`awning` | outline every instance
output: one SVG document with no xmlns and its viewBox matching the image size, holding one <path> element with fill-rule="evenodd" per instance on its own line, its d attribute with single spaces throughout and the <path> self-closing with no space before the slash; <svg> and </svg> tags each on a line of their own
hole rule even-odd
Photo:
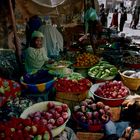
<svg viewBox="0 0 140 140">
<path fill-rule="evenodd" d="M 83 10 L 84 6 L 84 0 L 16 0 L 16 3 L 17 7 L 21 12 L 24 16 L 41 15 L 45 15 L 58 16 L 58 12 L 59 14 L 60 15 L 68 15 L 72 14 L 72 13 L 74 10 L 79 11 L 79 12 Z M 95 2 L 95 4 L 97 12 L 99 11 L 99 9 L 98 0 L 94 0 Z"/>
</svg>

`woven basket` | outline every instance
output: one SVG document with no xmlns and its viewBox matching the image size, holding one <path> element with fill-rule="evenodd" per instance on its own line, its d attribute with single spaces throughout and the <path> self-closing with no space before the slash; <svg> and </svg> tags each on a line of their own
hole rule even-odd
<svg viewBox="0 0 140 140">
<path fill-rule="evenodd" d="M 75 106 L 77 105 L 80 104 L 80 102 L 86 99 L 88 92 L 88 90 L 84 92 L 57 92 L 56 97 L 56 101 L 62 102 L 67 104 L 71 110 L 72 112 L 74 107 Z"/>
<path fill-rule="evenodd" d="M 136 78 L 131 78 L 125 75 L 120 72 L 118 73 L 121 75 L 121 79 L 125 86 L 126 86 L 131 90 L 135 90 L 135 91 L 139 89 L 140 85 L 140 79 Z"/>
</svg>

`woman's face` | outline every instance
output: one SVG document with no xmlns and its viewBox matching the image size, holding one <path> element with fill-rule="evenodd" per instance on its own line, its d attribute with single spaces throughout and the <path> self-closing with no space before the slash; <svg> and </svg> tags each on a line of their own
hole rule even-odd
<svg viewBox="0 0 140 140">
<path fill-rule="evenodd" d="M 39 37 L 37 39 L 36 37 L 34 44 L 36 49 L 37 48 L 41 48 L 42 46 L 42 39 L 43 38 Z"/>
</svg>

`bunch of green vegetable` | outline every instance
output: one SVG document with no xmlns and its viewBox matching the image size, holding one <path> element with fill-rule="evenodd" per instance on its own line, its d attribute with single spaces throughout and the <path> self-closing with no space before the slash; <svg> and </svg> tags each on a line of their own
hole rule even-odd
<svg viewBox="0 0 140 140">
<path fill-rule="evenodd" d="M 72 72 L 67 78 L 69 80 L 79 80 L 84 78 L 81 74 L 76 72 Z"/>
<path fill-rule="evenodd" d="M 106 79 L 107 77 L 108 80 L 113 77 L 115 77 L 118 72 L 116 67 L 113 65 L 112 65 L 105 61 L 100 61 L 100 62 L 89 70 L 88 73 L 89 76 L 97 79 Z"/>
</svg>

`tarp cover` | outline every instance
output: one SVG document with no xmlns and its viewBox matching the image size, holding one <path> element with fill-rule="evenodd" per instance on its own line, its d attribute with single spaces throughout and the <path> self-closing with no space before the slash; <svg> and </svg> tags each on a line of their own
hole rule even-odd
<svg viewBox="0 0 140 140">
<path fill-rule="evenodd" d="M 42 6 L 51 7 L 55 7 L 62 4 L 65 0 L 31 0 L 34 2 Z"/>
<path fill-rule="evenodd" d="M 80 12 L 81 11 L 83 10 L 84 6 L 84 0 L 56 0 L 58 1 L 52 0 L 48 1 L 44 0 L 16 0 L 16 5 L 17 7 L 21 12 L 24 16 L 31 16 L 36 14 L 37 15 L 47 15 L 58 16 L 58 12 L 61 15 L 70 15 L 75 9 Z M 98 0 L 93 0 L 95 1 L 95 5 L 97 12 L 99 11 L 99 7 Z M 56 9 L 56 5 L 58 5 L 57 7 Z"/>
</svg>

